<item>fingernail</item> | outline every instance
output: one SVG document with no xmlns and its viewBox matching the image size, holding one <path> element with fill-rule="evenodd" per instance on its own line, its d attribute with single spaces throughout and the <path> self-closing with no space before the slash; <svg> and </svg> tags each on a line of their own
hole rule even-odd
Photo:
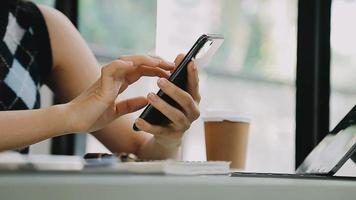
<svg viewBox="0 0 356 200">
<path fill-rule="evenodd" d="M 175 63 L 173 62 L 166 62 L 173 67 L 175 67 Z"/>
<path fill-rule="evenodd" d="M 133 66 L 134 65 L 133 61 L 126 61 L 129 66 Z"/>
<path fill-rule="evenodd" d="M 192 68 L 195 72 L 197 69 L 196 65 L 193 63 Z"/>
<path fill-rule="evenodd" d="M 167 80 L 163 78 L 159 78 L 158 83 L 159 85 L 164 86 L 167 84 Z"/>
<path fill-rule="evenodd" d="M 149 93 L 148 95 L 148 99 L 153 102 L 154 102 L 158 100 L 157 96 L 153 93 Z"/>
</svg>

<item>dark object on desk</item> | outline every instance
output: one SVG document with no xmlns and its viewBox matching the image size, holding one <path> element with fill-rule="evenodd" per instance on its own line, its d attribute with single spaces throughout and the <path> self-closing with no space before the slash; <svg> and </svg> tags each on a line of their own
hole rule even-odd
<svg viewBox="0 0 356 200">
<path fill-rule="evenodd" d="M 110 158 L 114 156 L 113 154 L 103 153 L 88 153 L 84 155 L 84 159 L 97 159 Z"/>
<path fill-rule="evenodd" d="M 246 177 L 265 178 L 277 178 L 296 179 L 310 179 L 329 180 L 343 180 L 356 181 L 356 177 L 346 176 L 328 176 L 313 174 L 296 174 L 276 173 L 259 173 L 239 172 L 233 172 L 232 174 L 231 172 L 231 177 Z"/>
<path fill-rule="evenodd" d="M 106 153 L 86 153 L 84 157 L 86 163 L 85 166 L 87 168 L 105 167 L 114 166 L 119 162 L 118 158 L 114 155 Z"/>
<path fill-rule="evenodd" d="M 135 154 L 131 153 L 127 153 L 123 152 L 123 153 L 116 154 L 102 153 L 88 153 L 84 155 L 84 159 L 87 160 L 92 160 L 90 161 L 97 160 L 110 159 L 114 158 L 121 162 L 136 162 L 141 161 Z"/>
<path fill-rule="evenodd" d="M 136 162 L 141 161 L 135 154 L 131 153 L 120 153 L 119 155 L 118 153 L 118 158 L 119 158 L 121 162 Z"/>
<path fill-rule="evenodd" d="M 263 177 L 286 178 L 330 178 L 343 166 L 345 162 L 351 158 L 355 160 L 356 144 L 356 105 L 338 124 L 331 132 L 327 135 L 323 139 L 313 150 L 305 159 L 297 169 L 295 174 L 286 174 L 264 173 L 246 173 L 240 172 L 232 173 L 232 176 L 244 176 Z"/>
<path fill-rule="evenodd" d="M 194 60 L 199 66 L 203 66 L 207 64 L 218 49 L 221 45 L 225 38 L 221 35 L 211 34 L 204 34 L 198 38 L 198 39 L 183 59 L 181 63 L 177 66 L 175 70 L 171 75 L 168 80 L 176 85 L 181 89 L 186 90 L 187 78 L 187 67 L 190 61 Z M 149 104 L 142 113 L 139 117 L 152 124 L 157 125 L 165 125 L 169 124 L 170 120 L 164 115 L 150 104 Z M 179 104 L 161 90 L 156 94 L 169 104 L 177 108 L 180 108 Z M 138 127 L 134 123 L 133 128 L 134 130 L 139 131 Z"/>
</svg>

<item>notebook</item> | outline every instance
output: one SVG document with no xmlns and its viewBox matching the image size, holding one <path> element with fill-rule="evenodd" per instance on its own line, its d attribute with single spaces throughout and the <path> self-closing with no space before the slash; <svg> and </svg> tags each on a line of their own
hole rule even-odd
<svg viewBox="0 0 356 200">
<path fill-rule="evenodd" d="M 118 172 L 123 172 L 137 174 L 157 174 L 178 175 L 197 175 L 220 174 L 230 174 L 230 162 L 222 161 L 184 161 L 166 160 L 161 161 L 154 161 L 134 162 L 118 163 L 117 168 Z"/>
<path fill-rule="evenodd" d="M 106 172 L 122 174 L 160 174 L 183 175 L 223 174 L 228 174 L 230 162 L 220 161 L 211 161 L 207 162 L 201 161 L 181 161 L 169 160 L 151 161 L 129 162 L 121 162 L 115 157 L 111 157 L 108 159 L 102 159 L 95 161 L 89 162 L 78 156 L 41 155 L 22 155 L 16 152 L 11 152 L 9 151 L 0 153 L 0 171 L 5 170 L 18 170 L 51 171 L 77 171 L 100 172 Z"/>
<path fill-rule="evenodd" d="M 17 152 L 10 151 L 0 152 L 0 170 L 27 170 L 50 171 L 81 171 L 84 167 L 84 161 L 81 157 L 77 156 L 52 155 L 36 155 L 38 154 L 30 155 L 23 155 Z"/>
</svg>

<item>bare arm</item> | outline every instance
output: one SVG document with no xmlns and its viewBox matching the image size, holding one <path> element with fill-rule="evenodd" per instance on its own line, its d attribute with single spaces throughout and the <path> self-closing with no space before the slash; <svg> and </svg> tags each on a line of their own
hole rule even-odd
<svg viewBox="0 0 356 200">
<path fill-rule="evenodd" d="M 40 7 L 43 13 L 49 30 L 54 61 L 54 67 L 50 78 L 48 84 L 63 103 L 71 100 L 81 93 L 85 89 L 89 87 L 100 75 L 100 69 L 95 58 L 80 35 L 69 21 L 59 12 L 46 7 Z M 92 133 L 113 152 L 133 152 L 147 158 L 160 158 L 175 157 L 178 148 L 166 148 L 156 144 L 155 140 L 152 140 L 153 136 L 150 134 L 142 132 L 141 134 L 133 133 L 132 128 L 133 121 L 128 117 L 120 117 L 112 123 L 99 131 Z M 142 62 L 150 62 L 141 60 L 145 59 L 152 59 L 145 56 L 127 56 L 127 61 Z"/>
<path fill-rule="evenodd" d="M 50 77 L 48 78 L 47 83 L 55 92 L 62 101 L 67 103 L 42 109 L 23 111 L 4 111 L 0 112 L 0 150 L 6 150 L 13 149 L 32 144 L 41 140 L 55 136 L 73 132 L 88 132 L 97 130 L 102 128 L 117 118 L 128 113 L 138 110 L 147 104 L 147 98 L 140 97 L 118 101 L 117 96 L 131 84 L 136 81 L 142 76 L 153 76 L 166 77 L 167 73 L 161 68 L 174 68 L 157 60 L 142 60 L 143 65 L 138 65 L 131 61 L 117 60 L 110 63 L 99 70 L 95 70 L 96 62 L 90 52 L 77 32 L 71 30 L 72 26 L 64 16 L 53 10 L 43 7 L 47 25 L 48 24 L 53 49 L 54 63 L 54 68 Z M 70 58 L 77 56 L 83 61 L 78 61 Z M 79 70 L 75 65 L 83 66 Z M 55 25 L 59 29 L 52 29 Z M 49 17 L 47 13 L 51 13 Z M 77 76 L 70 76 L 73 74 Z"/>
<path fill-rule="evenodd" d="M 53 106 L 48 108 L 35 110 L 17 111 L 4 111 L 0 112 L 0 151 L 14 149 L 27 146 L 27 145 L 35 143 L 45 139 L 66 133 L 71 131 L 66 118 L 58 118 L 58 116 L 62 116 L 66 115 L 66 111 L 65 106 L 62 105 L 58 106 Z"/>
<path fill-rule="evenodd" d="M 92 133 L 96 137 L 113 152 L 132 152 L 137 154 L 142 158 L 153 159 L 176 158 L 178 154 L 181 138 L 184 132 L 197 117 L 199 113 L 196 102 L 199 101 L 198 95 L 197 78 L 197 72 L 193 64 L 191 64 L 188 71 L 189 77 L 189 83 L 193 97 L 189 94 L 170 84 L 165 87 L 158 85 L 175 99 L 180 98 L 188 111 L 180 111 L 172 107 L 161 101 L 153 102 L 148 98 L 141 99 L 141 104 L 132 109 L 130 111 L 136 110 L 150 102 L 174 122 L 167 127 L 160 127 L 151 125 L 143 121 L 135 123 L 144 131 L 138 134 L 132 130 L 132 120 L 127 116 L 120 117 L 105 127 Z M 74 98 L 96 81 L 100 74 L 100 69 L 95 58 L 80 35 L 69 21 L 59 12 L 47 7 L 41 7 L 47 23 L 51 40 L 54 60 L 54 68 L 51 75 L 48 84 L 59 98 L 63 102 L 68 102 Z M 127 62 L 131 62 L 141 72 L 140 76 L 144 75 L 168 77 L 160 68 L 171 71 L 174 65 L 155 57 L 134 55 L 121 57 L 120 61 Z M 86 116 L 90 110 L 82 109 L 81 113 L 78 117 Z M 155 67 L 156 71 L 153 73 L 146 70 L 147 66 Z M 126 89 L 127 84 L 120 88 Z M 175 62 L 180 62 L 181 57 Z M 93 108 L 89 105 L 89 109 Z M 131 83 L 137 80 L 132 80 Z"/>
</svg>

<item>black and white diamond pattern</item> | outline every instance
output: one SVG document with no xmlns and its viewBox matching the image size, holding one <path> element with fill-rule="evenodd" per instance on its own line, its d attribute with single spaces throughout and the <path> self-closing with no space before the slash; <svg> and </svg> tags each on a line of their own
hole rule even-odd
<svg viewBox="0 0 356 200">
<path fill-rule="evenodd" d="M 39 93 L 39 73 L 37 73 L 36 60 L 37 51 L 33 47 L 33 31 L 31 27 L 22 27 L 17 21 L 15 15 L 10 11 L 8 17 L 8 22 L 4 36 L 0 44 L 0 110 L 11 110 L 30 109 L 37 108 L 40 102 Z"/>
<path fill-rule="evenodd" d="M 25 32 L 25 30 L 18 24 L 16 19 L 12 13 L 10 11 L 8 19 L 8 23 L 4 38 L 3 40 L 8 47 L 11 53 L 14 55 L 17 48 Z"/>
</svg>

